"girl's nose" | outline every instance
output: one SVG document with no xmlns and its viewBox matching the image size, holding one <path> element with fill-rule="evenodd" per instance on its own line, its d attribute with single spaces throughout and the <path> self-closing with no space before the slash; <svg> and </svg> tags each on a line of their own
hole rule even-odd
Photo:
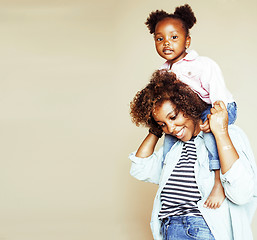
<svg viewBox="0 0 257 240">
<path fill-rule="evenodd" d="M 164 43 L 164 46 L 169 46 L 170 45 L 169 41 L 166 40 Z"/>
</svg>

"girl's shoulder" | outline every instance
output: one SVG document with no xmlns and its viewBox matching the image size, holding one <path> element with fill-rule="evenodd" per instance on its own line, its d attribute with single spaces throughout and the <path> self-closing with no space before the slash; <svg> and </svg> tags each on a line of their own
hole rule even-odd
<svg viewBox="0 0 257 240">
<path fill-rule="evenodd" d="M 198 55 L 197 60 L 201 62 L 202 64 L 217 65 L 219 65 L 215 62 L 217 61 L 215 61 L 211 58 L 206 56 L 202 56 Z"/>
<path fill-rule="evenodd" d="M 199 55 L 196 51 L 192 50 L 190 51 L 194 52 L 195 60 L 201 62 L 203 64 L 209 65 L 213 65 L 218 66 L 217 62 L 213 59 L 207 56 Z"/>
</svg>

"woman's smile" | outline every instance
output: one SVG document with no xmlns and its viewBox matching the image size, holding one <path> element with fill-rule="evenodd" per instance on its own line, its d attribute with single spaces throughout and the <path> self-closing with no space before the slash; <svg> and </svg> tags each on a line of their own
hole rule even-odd
<svg viewBox="0 0 257 240">
<path fill-rule="evenodd" d="M 183 127 L 176 135 L 177 138 L 179 139 L 183 138 L 183 135 L 185 130 Z"/>
</svg>

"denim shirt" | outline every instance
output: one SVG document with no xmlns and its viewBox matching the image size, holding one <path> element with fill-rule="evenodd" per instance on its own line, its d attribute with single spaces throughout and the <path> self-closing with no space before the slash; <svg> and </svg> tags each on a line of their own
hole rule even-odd
<svg viewBox="0 0 257 240">
<path fill-rule="evenodd" d="M 212 232 L 216 240 L 240 240 L 245 239 L 249 240 L 253 239 L 250 225 L 257 205 L 257 172 L 255 160 L 249 143 L 247 137 L 240 128 L 234 125 L 229 125 L 229 135 L 238 153 L 239 158 L 225 174 L 220 174 L 221 181 L 225 192 L 226 197 L 219 209 L 209 209 L 202 207 L 210 193 L 214 184 L 214 172 L 209 170 L 208 152 L 204 144 L 203 135 L 202 131 L 195 139 L 197 152 L 197 161 L 195 165 L 195 173 L 196 179 L 202 198 L 198 203 L 198 207 Z M 161 208 L 160 194 L 176 164 L 179 159 L 182 148 L 183 142 L 177 141 L 165 157 L 163 165 L 163 148 L 161 147 L 159 151 L 146 158 L 140 158 L 135 156 L 136 152 L 131 153 L 129 157 L 132 162 L 130 174 L 139 180 L 154 183 L 159 185 L 154 203 L 151 220 L 151 227 L 153 236 L 155 240 L 163 240 L 162 236 L 160 232 L 161 223 L 158 218 L 158 214 Z"/>
</svg>

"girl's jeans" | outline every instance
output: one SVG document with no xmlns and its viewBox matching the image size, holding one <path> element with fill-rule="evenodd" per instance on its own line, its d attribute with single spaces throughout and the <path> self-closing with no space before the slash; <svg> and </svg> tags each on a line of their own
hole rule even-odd
<svg viewBox="0 0 257 240">
<path fill-rule="evenodd" d="M 171 216 L 173 217 L 168 217 L 163 220 L 162 219 L 161 231 L 163 236 L 163 240 L 191 240 L 195 239 L 200 240 L 215 240 L 215 239 L 210 230 L 203 217 L 199 216 L 200 217 L 192 216 Z"/>
<path fill-rule="evenodd" d="M 209 166 L 210 170 L 215 170 L 220 169 L 220 165 L 219 160 L 217 148 L 215 139 L 212 133 L 204 133 L 204 139 L 206 147 L 208 151 L 209 159 Z M 171 148 L 177 140 L 177 138 L 167 134 L 166 133 L 164 141 L 163 154 L 164 159 Z M 237 106 L 235 102 L 231 102 L 233 103 L 228 103 L 227 108 L 229 120 L 229 125 L 234 123 L 236 119 L 237 115 Z M 201 118 L 203 122 L 207 119 L 207 115 L 210 113 L 211 105 L 208 105 L 207 109 L 203 112 Z"/>
</svg>

